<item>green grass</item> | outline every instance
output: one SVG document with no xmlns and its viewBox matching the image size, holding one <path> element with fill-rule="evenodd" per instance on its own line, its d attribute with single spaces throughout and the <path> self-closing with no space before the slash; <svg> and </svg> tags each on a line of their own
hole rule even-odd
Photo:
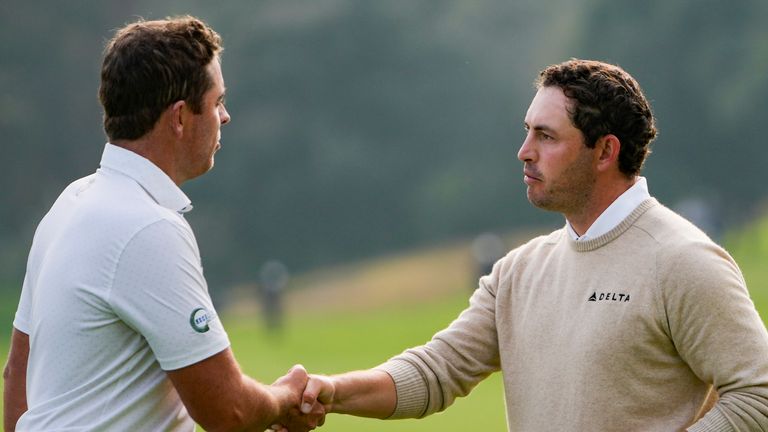
<svg viewBox="0 0 768 432">
<path fill-rule="evenodd" d="M 18 294 L 20 288 L 13 290 L 9 289 L 1 290 L 5 287 L 0 287 L 0 363 L 4 368 L 8 351 L 13 319 L 18 301 Z M 2 419 L 3 407 L 0 403 L 0 417 Z M 3 387 L 3 382 L 0 380 L 0 391 Z M 3 429 L 2 423 L 0 423 L 0 430 Z"/>
<path fill-rule="evenodd" d="M 424 343 L 438 330 L 447 325 L 466 305 L 468 294 L 454 295 L 430 304 L 405 307 L 392 307 L 368 312 L 327 315 L 319 314 L 295 315 L 288 319 L 282 331 L 276 334 L 267 333 L 258 318 L 222 318 L 230 336 L 235 355 L 246 373 L 262 382 L 269 383 L 285 373 L 294 364 L 301 363 L 311 372 L 328 374 L 373 367 L 408 347 Z M 470 397 L 457 401 L 451 409 L 423 420 L 384 421 L 335 415 L 328 416 L 324 429 L 332 431 L 462 431 L 477 427 L 487 430 L 505 430 L 503 398 L 500 375 L 496 374 L 476 388 Z M 0 339 L 0 355 L 5 359 L 7 351 L 7 335 Z"/>
<path fill-rule="evenodd" d="M 240 319 L 234 322 L 224 322 L 233 341 L 233 349 L 245 372 L 263 382 L 270 382 L 284 373 L 295 363 L 301 363 L 311 372 L 328 374 L 373 367 L 406 348 L 424 343 L 436 332 L 448 324 L 466 305 L 468 295 L 455 295 L 432 304 L 402 308 L 389 308 L 372 312 L 332 316 L 316 315 L 298 316 L 289 321 L 281 335 L 266 335 L 258 322 Z M 505 430 L 505 418 L 500 374 L 495 374 L 476 388 L 470 397 L 458 400 L 448 411 L 420 420 L 400 420 L 383 422 L 379 420 L 332 415 L 327 418 L 325 429 L 333 431 L 463 431 L 479 427 L 485 430 Z"/>
<path fill-rule="evenodd" d="M 451 290 L 447 295 L 437 297 L 433 300 L 405 306 L 388 302 L 387 306 L 355 312 L 345 311 L 327 312 L 325 308 L 313 311 L 307 305 L 289 315 L 282 332 L 273 335 L 265 331 L 256 313 L 224 316 L 223 320 L 232 341 L 234 352 L 245 372 L 263 382 L 268 383 L 285 373 L 294 363 L 301 363 L 311 372 L 328 374 L 373 367 L 408 347 L 424 343 L 438 330 L 446 326 L 466 305 L 469 292 Z M 329 415 L 324 429 L 337 432 L 354 431 L 460 431 L 476 429 L 489 430 L 505 430 L 503 397 L 500 374 L 495 374 L 476 388 L 468 397 L 459 400 L 445 412 L 420 420 L 383 421 L 335 415 Z M 742 268 L 753 299 L 764 320 L 768 317 L 768 217 L 749 226 L 729 234 L 725 239 L 726 246 Z M 7 330 L 0 329 L 0 357 L 6 358 L 10 322 L 17 296 L 4 296 L 0 319 Z M 394 267 L 386 267 L 386 277 L 393 277 Z M 421 257 L 420 265 L 431 266 Z M 431 267 L 428 272 L 440 272 Z M 440 261 L 445 265 L 445 258 L 432 261 Z"/>
<path fill-rule="evenodd" d="M 728 234 L 725 239 L 727 247 L 742 270 L 753 300 L 764 322 L 768 325 L 768 217 L 764 217 L 739 230 L 735 230 Z"/>
</svg>

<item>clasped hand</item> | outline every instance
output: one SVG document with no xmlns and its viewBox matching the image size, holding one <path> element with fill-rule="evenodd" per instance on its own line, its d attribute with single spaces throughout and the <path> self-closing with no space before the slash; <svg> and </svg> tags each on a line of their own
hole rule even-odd
<svg viewBox="0 0 768 432">
<path fill-rule="evenodd" d="M 291 401 L 284 409 L 277 422 L 270 427 L 269 431 L 278 432 L 302 432 L 312 430 L 324 424 L 326 414 L 331 412 L 334 393 L 333 383 L 327 377 L 316 375 L 309 375 L 301 365 L 296 365 L 284 376 L 275 381 L 272 385 L 273 388 L 282 390 L 286 396 L 286 400 Z"/>
</svg>

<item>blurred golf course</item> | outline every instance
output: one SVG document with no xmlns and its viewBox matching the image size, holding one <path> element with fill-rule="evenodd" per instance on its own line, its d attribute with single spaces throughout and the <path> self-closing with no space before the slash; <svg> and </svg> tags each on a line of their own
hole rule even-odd
<svg viewBox="0 0 768 432">
<path fill-rule="evenodd" d="M 242 297 L 233 299 L 236 305 L 222 312 L 222 318 L 231 338 L 233 350 L 246 373 L 263 382 L 271 382 L 297 363 L 303 364 L 310 372 L 333 373 L 372 367 L 410 346 L 422 344 L 436 331 L 447 325 L 465 306 L 475 278 L 468 242 L 459 242 L 431 249 L 407 253 L 293 277 L 285 300 L 286 314 L 280 331 L 267 331 L 263 323 L 258 303 L 247 297 L 247 288 L 240 289 Z M 445 412 L 420 420 L 383 421 L 335 415 L 328 416 L 324 429 L 334 431 L 459 431 L 476 429 L 499 431 L 505 429 L 503 398 L 500 375 L 495 374 Z M 721 241 L 742 267 L 752 296 L 764 320 L 768 315 L 768 217 L 726 234 Z M 4 330 L 0 342 L 0 355 L 5 359 L 16 298 L 3 299 L 0 314 Z M 510 241 L 510 247 L 529 237 L 528 233 Z"/>
</svg>

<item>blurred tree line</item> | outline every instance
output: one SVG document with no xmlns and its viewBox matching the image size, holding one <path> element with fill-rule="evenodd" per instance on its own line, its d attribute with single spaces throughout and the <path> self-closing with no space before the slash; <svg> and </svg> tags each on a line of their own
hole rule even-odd
<svg viewBox="0 0 768 432">
<path fill-rule="evenodd" d="M 223 68 L 232 123 L 222 129 L 222 146 L 212 172 L 183 186 L 196 208 L 188 217 L 195 229 L 212 290 L 256 279 L 262 262 L 279 258 L 292 270 L 301 270 L 492 230 L 509 230 L 522 225 L 560 225 L 560 217 L 533 209 L 526 201 L 517 150 L 523 139 L 522 119 L 534 92 L 532 82 L 541 68 L 572 57 L 597 58 L 622 65 L 639 80 L 656 111 L 660 132 L 645 171 L 653 194 L 669 205 L 693 197 L 705 203 L 726 224 L 739 222 L 766 201 L 764 168 L 768 158 L 762 125 L 768 113 L 768 2 L 761 0 L 716 1 L 712 0 L 555 0 L 544 2 L 533 0 L 279 0 L 214 2 L 138 0 L 111 2 L 89 0 L 49 3 L 4 0 L 0 5 L 0 129 L 4 163 L 0 176 L 0 283 L 18 290 L 34 228 L 66 183 L 96 170 L 105 139 L 96 95 L 102 49 L 116 28 L 139 17 L 150 19 L 188 13 L 207 20 L 224 38 Z"/>
</svg>

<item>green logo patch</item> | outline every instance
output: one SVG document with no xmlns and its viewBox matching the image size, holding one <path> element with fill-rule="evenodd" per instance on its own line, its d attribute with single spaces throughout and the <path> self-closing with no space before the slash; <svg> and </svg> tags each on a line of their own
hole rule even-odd
<svg viewBox="0 0 768 432">
<path fill-rule="evenodd" d="M 209 323 L 213 318 L 205 308 L 200 307 L 193 310 L 190 316 L 189 322 L 191 326 L 196 332 L 200 333 L 204 333 L 210 330 Z"/>
</svg>

